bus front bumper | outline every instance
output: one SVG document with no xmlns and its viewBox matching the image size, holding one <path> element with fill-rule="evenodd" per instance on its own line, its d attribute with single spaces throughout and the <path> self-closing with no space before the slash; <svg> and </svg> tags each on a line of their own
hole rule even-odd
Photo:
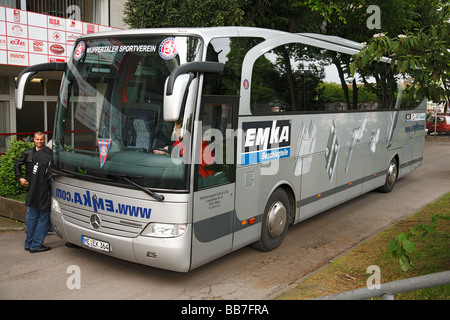
<svg viewBox="0 0 450 320">
<path fill-rule="evenodd" d="M 185 272 L 189 271 L 191 263 L 190 247 L 191 241 L 191 225 L 188 224 L 185 232 L 180 236 L 168 238 L 161 238 L 144 236 L 140 235 L 136 237 L 132 238 L 101 233 L 91 229 L 79 226 L 64 219 L 62 215 L 56 213 L 52 210 L 51 215 L 51 219 L 57 235 L 66 242 L 110 256 L 129 261 L 153 267 L 180 272 Z"/>
</svg>

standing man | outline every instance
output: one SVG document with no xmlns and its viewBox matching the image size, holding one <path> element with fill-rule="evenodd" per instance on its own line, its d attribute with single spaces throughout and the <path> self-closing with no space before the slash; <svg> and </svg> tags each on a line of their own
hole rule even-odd
<svg viewBox="0 0 450 320">
<path fill-rule="evenodd" d="M 45 146 L 45 137 L 43 132 L 39 131 L 34 134 L 34 141 L 35 147 L 25 150 L 22 154 L 16 161 L 14 165 L 15 175 L 22 185 L 29 187 L 27 198 L 25 203 L 28 208 L 26 220 L 26 232 L 25 249 L 31 253 L 42 252 L 52 249 L 43 245 L 44 240 L 49 230 L 50 222 L 51 190 L 51 181 L 52 153 L 51 149 Z M 26 175 L 24 179 L 22 173 L 22 166 L 26 164 Z"/>
</svg>

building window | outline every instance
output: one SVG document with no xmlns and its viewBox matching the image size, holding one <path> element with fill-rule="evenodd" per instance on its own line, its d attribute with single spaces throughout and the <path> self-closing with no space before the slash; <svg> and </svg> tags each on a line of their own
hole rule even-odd
<svg viewBox="0 0 450 320">
<path fill-rule="evenodd" d="M 27 85 L 25 94 L 26 96 L 31 95 L 44 95 L 44 84 L 45 80 L 41 78 L 33 78 Z"/>
<path fill-rule="evenodd" d="M 0 94 L 9 95 L 9 77 L 1 76 L 0 77 Z"/>
<path fill-rule="evenodd" d="M 17 131 L 18 135 L 22 138 L 26 138 L 26 136 L 31 135 L 36 131 L 40 131 L 44 130 L 44 102 L 32 101 L 26 101 L 23 106 L 22 110 L 17 110 L 16 114 L 17 120 Z"/>
<path fill-rule="evenodd" d="M 54 119 L 56 107 L 56 101 L 59 90 L 59 81 L 50 79 L 40 78 L 34 78 L 28 83 L 26 91 L 27 100 L 26 100 L 22 109 L 16 111 L 16 130 L 18 139 L 24 139 L 35 131 L 41 130 L 47 132 L 46 141 L 51 140 L 54 123 Z"/>
</svg>

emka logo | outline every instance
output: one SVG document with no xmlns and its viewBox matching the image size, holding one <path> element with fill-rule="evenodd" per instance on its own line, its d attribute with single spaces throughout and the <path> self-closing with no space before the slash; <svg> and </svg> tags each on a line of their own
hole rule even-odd
<svg viewBox="0 0 450 320">
<path fill-rule="evenodd" d="M 241 165 L 245 165 L 280 159 L 285 158 L 290 156 L 290 144 L 291 122 L 290 120 L 275 120 L 271 121 L 246 122 L 242 124 L 243 131 L 244 131 L 241 154 Z"/>
</svg>

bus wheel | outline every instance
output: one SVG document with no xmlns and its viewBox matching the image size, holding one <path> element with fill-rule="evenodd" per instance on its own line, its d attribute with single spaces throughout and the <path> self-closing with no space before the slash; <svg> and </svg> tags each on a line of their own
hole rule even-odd
<svg viewBox="0 0 450 320">
<path fill-rule="evenodd" d="M 396 158 L 394 157 L 390 162 L 389 166 L 388 167 L 386 180 L 384 186 L 380 187 L 378 190 L 385 193 L 389 193 L 393 189 L 397 179 L 398 169 L 398 163 Z"/>
<path fill-rule="evenodd" d="M 285 192 L 281 189 L 276 189 L 270 197 L 266 205 L 263 217 L 261 235 L 260 239 L 251 246 L 263 251 L 270 251 L 278 247 L 282 242 L 287 232 L 289 221 L 289 199 Z"/>
</svg>

